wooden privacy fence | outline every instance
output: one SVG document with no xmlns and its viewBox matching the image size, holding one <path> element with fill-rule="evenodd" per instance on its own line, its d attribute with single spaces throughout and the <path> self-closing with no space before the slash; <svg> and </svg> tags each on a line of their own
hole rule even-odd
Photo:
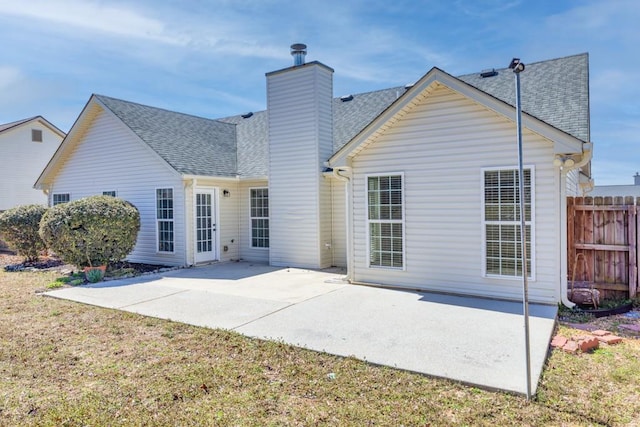
<svg viewBox="0 0 640 427">
<path fill-rule="evenodd" d="M 640 221 L 637 214 L 640 198 L 626 197 L 568 197 L 567 202 L 568 279 L 570 287 L 573 280 L 583 285 L 587 284 L 601 291 L 601 298 L 635 298 L 638 288 L 638 250 Z"/>
</svg>

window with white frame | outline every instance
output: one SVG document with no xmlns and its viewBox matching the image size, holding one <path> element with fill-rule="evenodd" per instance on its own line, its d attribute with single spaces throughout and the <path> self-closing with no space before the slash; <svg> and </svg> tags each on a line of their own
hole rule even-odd
<svg viewBox="0 0 640 427">
<path fill-rule="evenodd" d="M 116 191 L 103 191 L 102 194 L 103 195 L 114 197 L 116 197 Z"/>
<path fill-rule="evenodd" d="M 158 244 L 157 248 L 159 252 L 174 252 L 174 211 L 173 188 L 163 188 L 161 189 L 156 189 L 156 206 L 157 228 L 157 238 Z"/>
<path fill-rule="evenodd" d="M 403 176 L 398 174 L 367 177 L 368 234 L 369 246 L 369 267 L 379 267 L 404 268 L 404 217 L 403 194 Z"/>
<path fill-rule="evenodd" d="M 499 169 L 495 170 L 484 170 L 484 227 L 485 249 L 485 271 L 487 275 L 514 277 L 522 277 L 522 255 L 519 185 L 519 173 L 517 169 Z M 532 277 L 532 220 L 533 210 L 532 203 L 534 190 L 533 170 L 527 167 L 524 171 L 525 215 L 525 229 L 528 277 Z"/>
<path fill-rule="evenodd" d="M 66 203 L 70 202 L 70 194 L 68 193 L 54 193 L 52 196 L 52 205 L 55 206 L 59 204 Z"/>
<path fill-rule="evenodd" d="M 268 188 L 256 188 L 250 190 L 250 209 L 251 231 L 251 247 L 256 248 L 269 248 L 269 209 Z"/>
</svg>

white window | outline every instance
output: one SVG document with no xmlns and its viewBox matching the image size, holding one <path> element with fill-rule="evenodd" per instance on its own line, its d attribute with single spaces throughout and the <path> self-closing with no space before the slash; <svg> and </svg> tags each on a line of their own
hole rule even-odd
<svg viewBox="0 0 640 427">
<path fill-rule="evenodd" d="M 173 188 L 165 188 L 163 189 L 156 189 L 157 234 L 158 247 L 157 248 L 159 252 L 174 252 L 174 213 Z"/>
<path fill-rule="evenodd" d="M 102 194 L 103 195 L 114 197 L 116 197 L 116 191 L 103 191 Z"/>
<path fill-rule="evenodd" d="M 54 193 L 52 196 L 52 205 L 55 206 L 59 204 L 66 203 L 70 202 L 70 194 L 68 193 Z"/>
<path fill-rule="evenodd" d="M 369 266 L 376 267 L 404 268 L 404 217 L 403 194 L 403 176 L 398 174 L 367 177 L 368 232 Z"/>
<path fill-rule="evenodd" d="M 250 210 L 251 232 L 251 247 L 256 248 L 269 248 L 269 209 L 268 188 L 256 188 L 250 190 Z"/>
<path fill-rule="evenodd" d="M 519 174 L 517 169 L 483 170 L 484 194 L 484 214 L 485 264 L 485 274 L 492 276 L 522 277 L 522 254 L 519 187 Z M 532 236 L 534 188 L 533 184 L 534 180 L 532 168 L 525 168 L 524 172 L 525 216 L 527 266 L 528 276 L 532 278 Z"/>
</svg>

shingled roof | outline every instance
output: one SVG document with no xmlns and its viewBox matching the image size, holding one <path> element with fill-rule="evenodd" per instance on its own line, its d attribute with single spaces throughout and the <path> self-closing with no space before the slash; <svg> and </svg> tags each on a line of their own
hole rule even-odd
<svg viewBox="0 0 640 427">
<path fill-rule="evenodd" d="M 589 128 L 589 80 L 588 53 L 576 55 L 533 63 L 526 63 L 525 71 L 521 73 L 521 99 L 523 111 L 585 142 L 590 141 Z M 515 87 L 513 73 L 510 68 L 496 69 L 498 75 L 484 78 L 478 73 L 459 76 L 459 79 L 511 105 L 515 105 Z"/>
<path fill-rule="evenodd" d="M 267 110 L 215 120 L 197 117 L 97 95 L 95 96 L 145 142 L 181 174 L 212 176 L 262 177 L 268 175 L 268 133 Z M 527 70 L 521 74 L 522 106 L 523 111 L 583 141 L 589 141 L 589 108 L 588 57 L 587 53 L 525 65 Z M 333 99 L 333 121 L 334 151 L 338 151 L 405 92 L 405 87 L 395 87 L 388 89 L 352 95 Z M 513 74 L 509 68 L 496 69 L 497 74 L 490 77 L 483 77 L 478 73 L 459 76 L 460 80 L 510 105 L 515 104 L 515 94 Z"/>
<path fill-rule="evenodd" d="M 94 96 L 111 111 L 142 140 L 146 143 L 179 173 L 187 175 L 216 176 L 228 177 L 237 175 L 237 150 L 235 126 L 231 124 L 120 100 L 100 95 Z"/>
</svg>

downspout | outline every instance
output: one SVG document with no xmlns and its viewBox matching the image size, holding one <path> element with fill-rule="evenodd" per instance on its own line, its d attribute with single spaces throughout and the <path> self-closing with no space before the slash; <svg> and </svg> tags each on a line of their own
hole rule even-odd
<svg viewBox="0 0 640 427">
<path fill-rule="evenodd" d="M 567 264 L 568 246 L 566 229 L 567 219 L 567 203 L 566 205 L 567 190 L 566 186 L 567 182 L 567 174 L 572 171 L 580 168 L 590 162 L 593 156 L 593 147 L 592 143 L 583 143 L 583 153 L 581 159 L 577 162 L 566 162 L 570 158 L 563 159 L 557 156 L 555 161 L 559 161 L 560 170 L 560 230 L 564 230 L 560 236 L 560 254 L 565 254 L 559 258 L 561 262 L 560 279 L 560 293 L 562 304 L 571 309 L 576 305 L 568 299 L 568 268 Z M 574 163 L 569 165 L 566 163 Z"/>
<path fill-rule="evenodd" d="M 352 237 L 353 236 L 352 229 L 352 197 L 351 199 L 352 188 L 351 175 L 352 171 L 350 167 L 342 167 L 338 168 L 333 168 L 333 176 L 340 181 L 345 182 L 345 212 L 346 242 L 347 264 L 347 273 L 345 280 L 351 282 L 353 269 L 353 257 L 352 250 L 353 246 Z M 346 176 L 339 174 L 341 170 L 348 174 Z"/>
</svg>

